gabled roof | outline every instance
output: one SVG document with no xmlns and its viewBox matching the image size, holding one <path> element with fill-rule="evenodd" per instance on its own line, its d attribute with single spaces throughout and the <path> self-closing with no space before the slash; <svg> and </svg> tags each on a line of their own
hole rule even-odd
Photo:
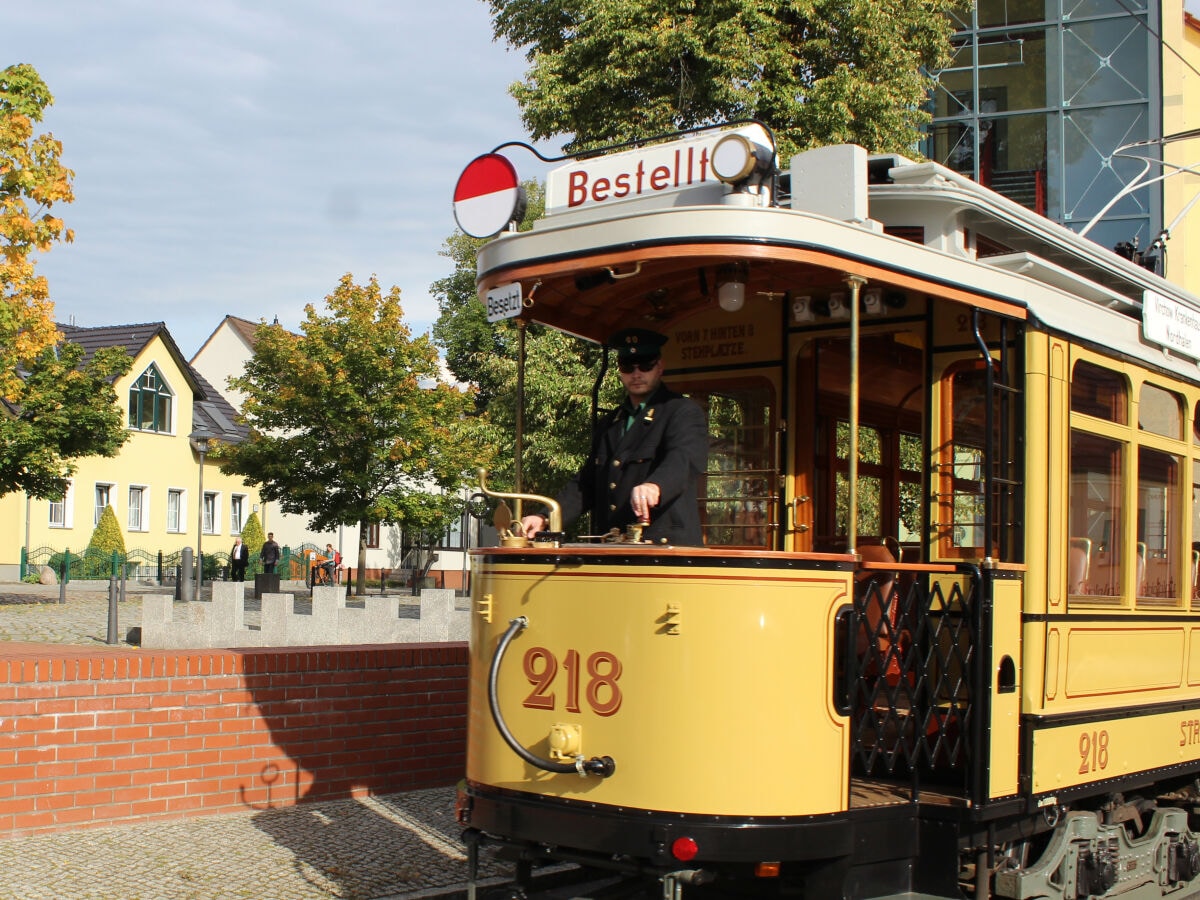
<svg viewBox="0 0 1200 900">
<path fill-rule="evenodd" d="M 255 345 L 255 330 L 259 327 L 259 323 L 250 321 L 233 315 L 227 315 L 205 341 L 193 357 L 193 361 L 200 356 L 222 327 L 228 325 L 230 329 L 234 331 L 247 347 L 252 350 Z"/>
<path fill-rule="evenodd" d="M 83 347 L 85 351 L 83 363 L 89 362 L 97 350 L 108 347 L 124 347 L 134 359 L 155 337 L 160 337 L 176 364 L 188 379 L 193 392 L 199 394 L 205 393 L 199 382 L 195 380 L 197 375 L 191 368 L 163 322 L 92 327 L 58 324 L 58 328 L 67 340 Z"/>
<path fill-rule="evenodd" d="M 67 340 L 83 347 L 85 351 L 84 363 L 91 359 L 95 352 L 106 347 L 124 347 L 131 357 L 136 358 L 155 337 L 159 337 L 186 380 L 193 396 L 193 409 L 192 432 L 201 427 L 226 442 L 237 443 L 246 438 L 249 429 L 235 421 L 237 412 L 202 375 L 187 362 L 164 322 L 142 324 L 87 327 L 59 324 L 58 328 Z"/>
</svg>

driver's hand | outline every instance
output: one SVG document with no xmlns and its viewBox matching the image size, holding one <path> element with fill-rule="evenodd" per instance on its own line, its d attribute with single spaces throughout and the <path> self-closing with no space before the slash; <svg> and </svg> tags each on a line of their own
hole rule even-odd
<svg viewBox="0 0 1200 900">
<path fill-rule="evenodd" d="M 532 538 L 538 532 L 545 530 L 546 524 L 546 518 L 538 514 L 531 514 L 523 518 L 520 523 L 523 535 L 528 538 Z"/>
</svg>

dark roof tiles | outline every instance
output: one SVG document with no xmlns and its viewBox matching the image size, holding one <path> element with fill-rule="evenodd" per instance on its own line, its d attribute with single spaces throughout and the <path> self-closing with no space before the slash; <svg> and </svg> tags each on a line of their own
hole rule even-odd
<svg viewBox="0 0 1200 900">
<path fill-rule="evenodd" d="M 58 324 L 58 328 L 67 340 L 82 346 L 85 351 L 85 364 L 100 348 L 116 346 L 124 347 L 135 359 L 155 337 L 159 337 L 186 379 L 193 396 L 193 417 L 190 432 L 201 427 L 225 441 L 238 444 L 248 436 L 248 428 L 236 422 L 236 411 L 212 385 L 188 363 L 164 323 L 151 323 L 90 327 Z"/>
</svg>

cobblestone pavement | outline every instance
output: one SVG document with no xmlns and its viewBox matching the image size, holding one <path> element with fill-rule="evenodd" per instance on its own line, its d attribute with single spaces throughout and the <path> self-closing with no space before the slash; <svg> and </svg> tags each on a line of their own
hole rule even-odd
<svg viewBox="0 0 1200 900">
<path fill-rule="evenodd" d="M 465 884 L 466 859 L 454 818 L 454 789 L 437 789 L 399 794 L 310 804 L 140 826 L 123 826 L 0 840 L 0 900 L 228 900 L 233 897 L 260 900 L 298 900 L 335 897 L 353 900 L 436 897 Z M 488 863 L 483 874 L 496 877 L 502 870 Z"/>
<path fill-rule="evenodd" d="M 95 648 L 108 647 L 107 638 L 109 601 L 107 588 L 88 583 L 84 586 L 66 585 L 65 603 L 59 603 L 60 587 L 24 584 L 0 584 L 0 641 L 25 641 L 39 643 L 77 644 Z M 171 593 L 172 589 L 131 583 L 127 584 L 125 601 L 117 604 L 118 612 L 117 649 L 131 646 L 125 641 L 130 628 L 141 626 L 141 597 L 147 593 Z"/>
<path fill-rule="evenodd" d="M 84 829 L 39 836 L 0 839 L 0 900 L 226 900 L 245 897 L 266 900 L 337 897 L 352 900 L 384 900 L 444 896 L 464 887 L 466 876 L 465 853 L 454 818 L 454 789 L 448 788 L 197 817 L 171 822 Z M 0 584 L 0 654 L 5 641 L 75 644 L 96 648 L 128 649 L 128 630 L 141 624 L 141 596 L 170 589 L 129 583 L 125 601 L 118 604 L 118 644 L 107 645 L 109 595 L 104 585 L 67 585 L 65 603 L 59 604 L 59 586 Z M 488 863 L 482 873 L 497 877 L 502 870 Z M 257 610 L 256 602 L 247 600 L 248 615 Z"/>
</svg>

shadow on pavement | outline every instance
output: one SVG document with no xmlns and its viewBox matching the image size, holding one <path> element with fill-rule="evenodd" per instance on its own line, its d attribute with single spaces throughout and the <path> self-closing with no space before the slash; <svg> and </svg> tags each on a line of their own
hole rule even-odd
<svg viewBox="0 0 1200 900">
<path fill-rule="evenodd" d="M 454 819 L 454 791 L 444 788 L 375 797 L 369 797 L 264 810 L 252 816 L 255 826 L 293 854 L 295 871 L 302 879 L 333 896 L 363 900 L 406 895 L 464 884 L 467 874 L 465 849 L 459 840 L 460 829 Z M 488 875 L 502 874 L 501 868 L 488 868 Z"/>
</svg>

